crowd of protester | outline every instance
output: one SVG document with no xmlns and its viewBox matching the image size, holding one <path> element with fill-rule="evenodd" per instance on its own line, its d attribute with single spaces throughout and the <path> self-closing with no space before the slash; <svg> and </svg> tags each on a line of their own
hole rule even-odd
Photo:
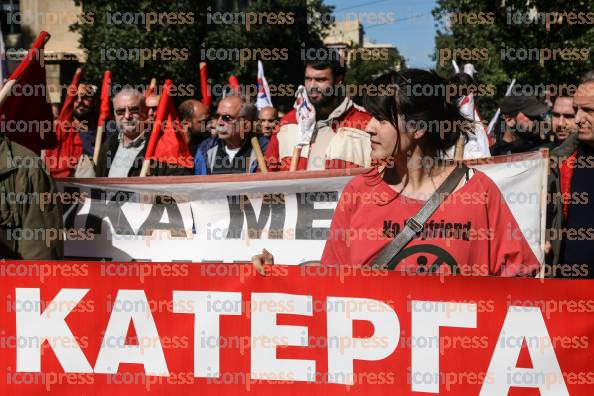
<svg viewBox="0 0 594 396">
<path fill-rule="evenodd" d="M 211 175 L 263 172 L 257 157 L 258 149 L 263 151 L 267 171 L 338 169 L 356 167 L 373 168 L 347 185 L 344 192 L 359 195 L 382 187 L 389 198 L 377 207 L 368 202 L 339 203 L 331 228 L 368 227 L 371 220 L 395 212 L 403 225 L 457 167 L 439 153 L 452 152 L 461 133 L 469 144 L 474 137 L 472 121 L 460 114 L 457 105 L 461 96 L 450 102 L 443 94 L 407 95 L 407 84 L 443 85 L 449 83 L 434 72 L 412 69 L 388 72 L 372 83 L 396 88 L 384 94 L 365 97 L 362 107 L 336 89 L 345 83 L 346 68 L 338 62 L 310 62 L 305 65 L 303 84 L 313 107 L 315 134 L 293 164 L 294 146 L 300 132 L 297 108 L 281 115 L 274 107 L 257 108 L 249 99 L 233 92 L 221 98 L 213 111 L 195 98 L 181 102 L 177 110 L 184 137 L 194 161 L 193 169 L 157 162 L 151 169 L 151 176 Z M 545 149 L 552 150 L 546 227 L 550 230 L 592 228 L 594 224 L 594 204 L 588 199 L 585 203 L 567 198 L 581 194 L 594 197 L 594 77 L 585 75 L 573 97 L 553 97 L 552 107 L 536 96 L 506 96 L 500 103 L 501 114 L 489 151 L 494 156 Z M 515 241 L 505 238 L 505 227 L 514 221 L 496 186 L 481 172 L 468 168 L 454 191 L 462 188 L 487 194 L 489 204 L 482 208 L 459 204 L 447 207 L 448 223 L 494 224 L 495 239 L 452 248 L 459 262 L 486 264 L 476 275 L 537 275 L 540 265 L 525 240 Z M 106 124 L 105 134 L 93 172 L 96 177 L 134 177 L 140 174 L 160 99 L 158 94 L 149 95 L 127 86 L 112 97 L 113 121 Z M 2 189 L 40 193 L 55 191 L 54 180 L 40 167 L 11 164 L 11 156 L 39 158 L 0 135 Z M 93 157 L 99 106 L 97 87 L 84 82 L 79 85 L 73 107 L 74 126 L 80 137 L 80 156 Z M 594 275 L 594 240 L 574 238 L 546 238 L 547 265 L 588 265 L 587 278 Z M 387 241 L 360 240 L 352 244 L 328 239 L 321 264 L 370 265 Z M 58 205 L 43 210 L 2 203 L 1 226 L 8 229 L 23 227 L 56 227 L 60 222 Z M 1 257 L 15 259 L 38 259 L 61 258 L 60 241 L 48 245 L 4 239 L 0 243 Z M 78 160 L 61 170 L 60 176 L 75 176 Z M 436 126 L 444 122 L 461 126 L 444 135 Z M 272 260 L 268 252 L 254 257 L 257 266 Z M 429 167 L 421 165 L 426 157 L 434 159 Z M 456 81 L 473 79 L 465 74 Z"/>
</svg>

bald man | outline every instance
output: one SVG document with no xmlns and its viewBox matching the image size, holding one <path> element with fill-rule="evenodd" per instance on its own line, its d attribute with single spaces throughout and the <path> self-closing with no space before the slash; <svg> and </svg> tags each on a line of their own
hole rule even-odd
<svg viewBox="0 0 594 396">
<path fill-rule="evenodd" d="M 195 99 L 189 99 L 183 102 L 182 102 L 178 109 L 178 113 L 189 144 L 190 153 L 195 154 L 200 144 L 212 135 L 208 126 L 210 115 L 208 107 L 203 104 L 199 101 Z"/>
<path fill-rule="evenodd" d="M 259 122 L 260 130 L 263 136 L 269 139 L 276 127 L 278 123 L 278 114 L 277 110 L 273 107 L 263 107 L 259 112 Z"/>
<path fill-rule="evenodd" d="M 147 122 L 148 114 L 144 96 L 134 88 L 127 85 L 113 99 L 113 107 L 117 131 L 102 145 L 97 163 L 96 176 L 101 177 L 128 177 L 139 176 L 145 156 L 148 140 L 150 134 L 149 123 Z M 150 166 L 149 175 L 156 176 L 164 176 L 187 175 L 192 173 L 188 169 L 154 161 Z"/>
</svg>

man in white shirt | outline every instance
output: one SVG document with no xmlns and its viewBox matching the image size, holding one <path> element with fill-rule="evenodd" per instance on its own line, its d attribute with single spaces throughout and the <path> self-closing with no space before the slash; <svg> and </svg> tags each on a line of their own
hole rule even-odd
<svg viewBox="0 0 594 396">
<path fill-rule="evenodd" d="M 102 146 L 100 151 L 96 169 L 96 177 L 130 177 L 139 176 L 144 160 L 151 125 L 147 121 L 148 113 L 144 97 L 139 91 L 131 87 L 125 87 L 113 97 L 114 115 L 118 133 L 112 134 Z M 190 170 L 165 163 L 153 161 L 149 173 L 153 176 L 171 176 L 192 174 Z"/>
</svg>

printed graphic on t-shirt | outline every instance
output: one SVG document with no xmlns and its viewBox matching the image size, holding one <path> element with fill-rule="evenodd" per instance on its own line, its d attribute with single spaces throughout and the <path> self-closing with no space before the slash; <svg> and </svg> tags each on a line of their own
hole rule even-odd
<svg viewBox="0 0 594 396">
<path fill-rule="evenodd" d="M 414 239 L 428 240 L 443 239 L 455 239 L 469 241 L 470 239 L 470 231 L 472 227 L 472 222 L 468 221 L 465 223 L 455 223 L 447 222 L 443 219 L 439 221 L 429 220 L 424 226 L 422 230 Z M 389 238 L 394 238 L 405 225 L 388 219 L 383 221 L 383 235 Z"/>
<path fill-rule="evenodd" d="M 445 249 L 434 244 L 420 244 L 402 249 L 389 263 L 388 268 L 397 270 L 408 271 L 412 269 L 416 263 L 416 272 L 421 273 L 431 273 L 435 272 L 456 274 L 459 272 L 457 260 Z M 452 240 L 469 241 L 472 222 L 460 223 L 447 222 L 443 219 L 439 221 L 431 220 L 426 223 L 420 233 L 418 233 L 412 240 L 419 240 L 428 241 L 440 239 L 443 240 Z M 404 223 L 394 222 L 391 220 L 384 220 L 383 225 L 383 235 L 388 238 L 393 239 L 398 235 L 404 226 Z M 403 260 L 407 263 L 405 269 L 404 266 L 397 267 Z"/>
<path fill-rule="evenodd" d="M 458 274 L 459 270 L 457 261 L 449 252 L 439 246 L 428 244 L 421 244 L 402 249 L 388 265 L 388 269 L 399 270 L 406 272 L 410 272 L 410 263 L 417 263 L 416 273 L 433 273 L 438 272 L 442 274 Z M 408 262 L 407 268 L 397 266 L 404 261 Z"/>
</svg>

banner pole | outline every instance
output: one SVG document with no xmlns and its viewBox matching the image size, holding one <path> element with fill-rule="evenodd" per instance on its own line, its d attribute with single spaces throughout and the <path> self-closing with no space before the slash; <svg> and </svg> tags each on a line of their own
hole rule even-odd
<svg viewBox="0 0 594 396">
<path fill-rule="evenodd" d="M 543 176 L 541 182 L 541 208 L 540 212 L 541 232 L 541 239 L 540 243 L 542 252 L 546 255 L 545 251 L 545 247 L 547 238 L 546 219 L 547 206 L 548 192 L 548 176 L 550 169 L 550 151 L 547 149 L 540 149 L 544 156 L 545 160 L 545 167 L 546 171 L 543 172 Z M 543 256 L 543 262 L 541 266 L 541 270 L 537 276 L 537 278 L 545 278 L 545 261 Z"/>
<path fill-rule="evenodd" d="M 97 128 L 96 135 L 93 157 L 93 162 L 96 166 L 97 163 L 100 150 L 100 147 L 102 143 L 102 140 L 104 129 L 103 121 Z"/>
<path fill-rule="evenodd" d="M 465 138 L 463 134 L 461 133 L 456 143 L 454 159 L 457 161 L 461 161 L 463 158 L 464 154 Z"/>
</svg>

